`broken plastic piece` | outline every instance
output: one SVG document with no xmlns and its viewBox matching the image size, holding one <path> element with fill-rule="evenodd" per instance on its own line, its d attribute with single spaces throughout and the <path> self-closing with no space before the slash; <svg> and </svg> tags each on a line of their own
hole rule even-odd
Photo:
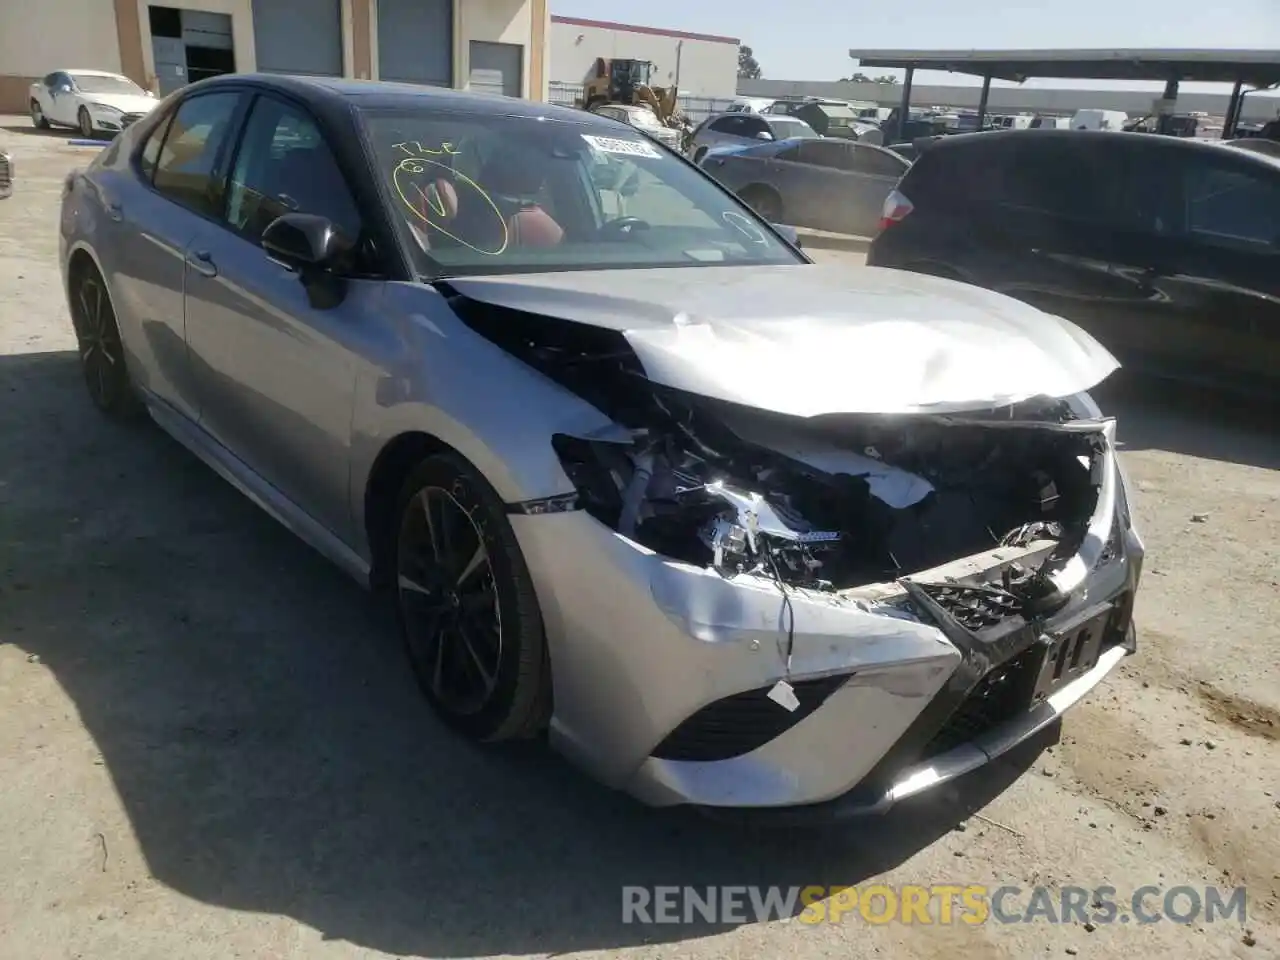
<svg viewBox="0 0 1280 960">
<path fill-rule="evenodd" d="M 801 705 L 792 685 L 785 680 L 779 680 L 770 690 L 767 696 L 772 700 L 790 712 L 794 712 Z"/>
</svg>

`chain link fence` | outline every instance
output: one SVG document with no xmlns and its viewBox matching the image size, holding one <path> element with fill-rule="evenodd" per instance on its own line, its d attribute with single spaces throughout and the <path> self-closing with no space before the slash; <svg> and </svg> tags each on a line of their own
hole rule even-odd
<svg viewBox="0 0 1280 960">
<path fill-rule="evenodd" d="M 678 101 L 680 108 L 693 123 L 699 123 L 710 115 L 724 111 L 734 102 L 734 98 L 715 98 L 680 95 Z M 582 95 L 582 84 L 551 81 L 549 85 L 549 99 L 551 103 L 564 106 L 573 106 L 576 99 Z"/>
</svg>

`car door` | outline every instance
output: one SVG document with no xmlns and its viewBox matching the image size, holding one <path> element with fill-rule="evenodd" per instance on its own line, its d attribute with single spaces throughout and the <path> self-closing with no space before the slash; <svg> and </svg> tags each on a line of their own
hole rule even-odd
<svg viewBox="0 0 1280 960">
<path fill-rule="evenodd" d="M 354 345 L 376 330 L 383 285 L 361 266 L 340 281 L 344 295 L 337 304 L 316 300 L 300 274 L 270 258 L 261 246 L 262 231 L 279 216 L 293 212 L 324 216 L 355 243 L 365 238 L 362 219 L 348 182 L 317 122 L 301 105 L 263 93 L 254 99 L 229 171 L 224 222 L 207 225 L 193 243 L 188 261 L 186 297 L 187 343 L 198 394 L 201 426 L 260 477 L 334 534 L 344 539 L 349 535 L 348 454 L 355 382 L 360 365 Z"/>
<path fill-rule="evenodd" d="M 1259 382 L 1280 376 L 1280 168 L 1223 150 L 1166 149 L 1159 151 L 1160 175 L 1149 174 L 1146 182 L 1162 183 L 1160 228 L 1149 247 L 1151 285 L 1160 292 L 1157 330 L 1151 345 L 1175 372 L 1186 375 L 1231 376 Z"/>
<path fill-rule="evenodd" d="M 221 209 L 221 181 L 234 120 L 243 98 L 239 92 L 224 91 L 190 95 L 160 118 L 145 139 L 131 170 L 103 180 L 101 190 L 110 240 L 99 253 L 107 260 L 115 295 L 123 300 L 124 309 L 118 311 L 122 323 L 137 323 L 138 329 L 126 333 L 125 339 L 139 355 L 138 374 L 142 386 L 194 421 L 198 415 L 185 341 L 184 292 L 188 246 L 204 224 Z"/>
<path fill-rule="evenodd" d="M 48 119 L 58 124 L 73 124 L 77 122 L 78 100 L 70 74 L 63 72 L 57 72 L 51 75 L 52 83 L 48 89 L 49 97 L 45 114 Z"/>
<path fill-rule="evenodd" d="M 795 148 L 782 151 L 775 160 L 777 171 L 773 180 L 781 196 L 785 223 L 822 230 L 841 231 L 849 219 L 845 212 L 851 180 L 846 168 L 849 162 L 847 143 L 838 140 L 811 138 L 799 141 Z"/>
<path fill-rule="evenodd" d="M 840 195 L 839 212 L 842 222 L 837 231 L 865 237 L 873 237 L 878 230 L 885 200 L 909 167 L 902 159 L 873 145 L 845 142 L 838 144 L 845 150 L 845 186 Z"/>
<path fill-rule="evenodd" d="M 963 234 L 954 241 L 963 251 L 964 274 L 978 283 L 1075 322 L 1119 355 L 1141 350 L 1148 338 L 1159 295 L 1152 287 L 1145 268 L 1147 241 L 1139 204 L 1126 191 L 1129 139 L 1032 134 L 988 141 L 996 149 L 975 151 L 966 158 L 956 192 L 973 201 L 989 197 L 960 224 Z"/>
</svg>

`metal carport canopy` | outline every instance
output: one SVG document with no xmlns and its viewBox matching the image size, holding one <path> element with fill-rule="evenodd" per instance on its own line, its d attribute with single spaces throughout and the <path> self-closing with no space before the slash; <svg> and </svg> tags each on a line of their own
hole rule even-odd
<svg viewBox="0 0 1280 960">
<path fill-rule="evenodd" d="M 1018 82 L 1034 77 L 1084 79 L 1242 83 L 1263 88 L 1280 82 L 1280 50 L 1139 49 L 1127 50 L 850 50 L 848 55 L 864 67 L 944 71 Z"/>
</svg>

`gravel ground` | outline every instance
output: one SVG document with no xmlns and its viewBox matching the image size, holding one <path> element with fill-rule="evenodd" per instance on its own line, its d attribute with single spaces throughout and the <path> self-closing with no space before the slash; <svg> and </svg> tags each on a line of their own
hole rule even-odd
<svg viewBox="0 0 1280 960">
<path fill-rule="evenodd" d="M 946 957 L 1263 957 L 1280 956 L 1280 667 L 1280 448 L 1274 411 L 1119 379 L 1099 399 L 1121 418 L 1121 440 L 1150 557 L 1137 611 L 1141 648 L 1055 734 L 939 796 L 905 806 L 882 820 L 811 833 L 762 833 L 644 808 L 585 781 L 541 749 L 478 751 L 443 733 L 420 704 L 384 613 L 365 595 L 154 428 L 118 429 L 94 414 L 82 390 L 56 264 L 55 212 L 62 173 L 91 156 L 18 120 L 0 121 L 0 141 L 16 154 L 18 193 L 0 208 L 0 812 L 0 958 L 128 960 L 546 955 L 709 958 Z M 620 887 L 633 884 L 867 884 L 1112 885 L 1122 900 L 1141 885 L 1247 886 L 1248 920 L 1097 924 L 873 925 L 853 915 L 840 924 L 624 925 Z M 817 251 L 828 262 L 860 263 L 853 253 Z"/>
</svg>

